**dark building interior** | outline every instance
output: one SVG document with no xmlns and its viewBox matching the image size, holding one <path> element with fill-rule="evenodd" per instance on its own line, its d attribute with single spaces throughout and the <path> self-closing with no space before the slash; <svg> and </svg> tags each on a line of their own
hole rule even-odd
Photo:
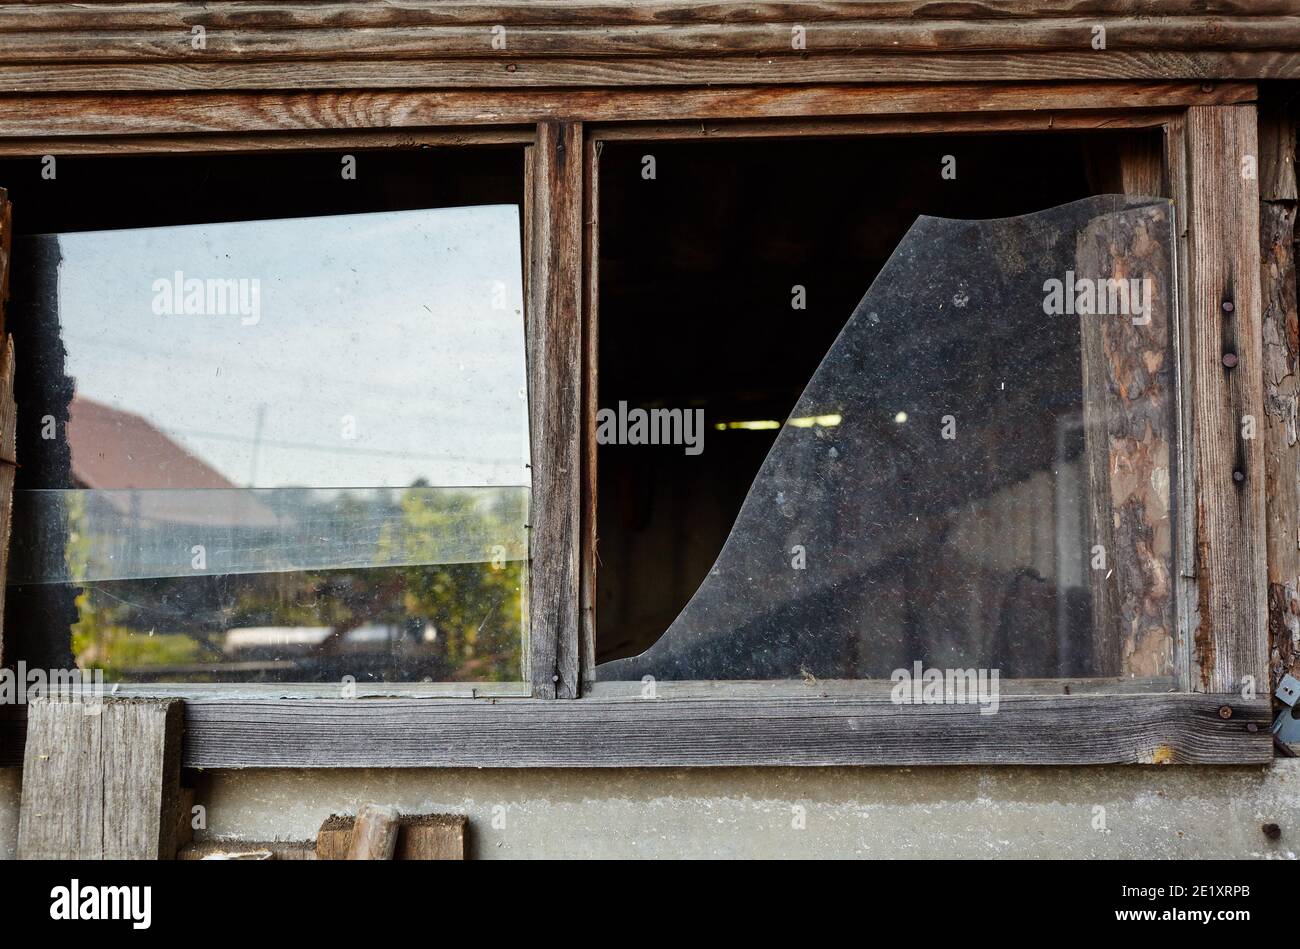
<svg viewBox="0 0 1300 949">
<path fill-rule="evenodd" d="M 703 453 L 691 456 L 679 446 L 599 445 L 596 616 L 597 662 L 635 655 L 650 646 L 678 615 L 713 565 L 762 461 L 805 386 L 873 280 L 919 214 L 968 220 L 1021 215 L 1116 189 L 1107 174 L 1122 144 L 1160 147 L 1150 133 L 1093 133 L 777 139 L 604 144 L 600 162 L 599 406 L 702 408 L 706 421 Z M 804 309 L 793 307 L 797 288 L 803 288 Z M 653 157 L 654 178 L 644 175 L 647 155 Z"/>
</svg>

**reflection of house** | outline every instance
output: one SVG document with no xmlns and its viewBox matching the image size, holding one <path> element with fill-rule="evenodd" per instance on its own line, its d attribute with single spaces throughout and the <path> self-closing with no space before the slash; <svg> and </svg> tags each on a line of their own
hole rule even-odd
<svg viewBox="0 0 1300 949">
<path fill-rule="evenodd" d="M 144 417 L 78 396 L 72 400 L 67 428 L 73 484 L 85 492 L 52 502 L 68 505 L 57 520 L 69 519 L 84 563 L 73 567 L 79 581 L 189 576 L 204 573 L 240 572 L 241 551 L 258 550 L 274 543 L 283 528 L 282 520 L 251 490 L 234 485 L 211 466 L 185 449 Z M 63 544 L 44 544 L 43 549 L 61 552 Z M 61 561 L 45 568 L 62 571 Z"/>
<path fill-rule="evenodd" d="M 102 498 L 121 514 L 135 521 L 248 528 L 272 528 L 278 523 L 274 514 L 250 493 L 241 490 L 204 461 L 184 449 L 145 418 L 77 395 L 71 403 L 67 429 L 75 486 L 106 492 Z M 223 490 L 220 496 L 206 496 L 201 492 L 214 489 Z"/>
</svg>

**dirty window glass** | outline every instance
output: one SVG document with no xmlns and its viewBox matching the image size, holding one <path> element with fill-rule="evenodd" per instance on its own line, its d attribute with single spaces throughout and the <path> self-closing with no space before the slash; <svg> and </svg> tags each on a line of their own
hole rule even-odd
<svg viewBox="0 0 1300 949">
<path fill-rule="evenodd" d="M 529 479 L 519 211 L 500 205 L 46 235 L 19 241 L 13 257 L 37 300 L 22 359 L 40 379 L 39 436 L 19 444 L 25 483 L 16 493 L 8 598 L 68 639 L 73 660 L 121 681 L 409 682 L 522 680 Z"/>
<path fill-rule="evenodd" d="M 1167 682 L 1172 672 L 1176 365 L 1174 356 L 1170 202 L 1104 195 L 1023 217 L 978 221 L 919 218 L 865 294 L 811 379 L 758 473 L 715 564 L 686 607 L 652 647 L 639 655 L 599 665 L 602 680 L 687 679 L 893 679 L 948 670 L 987 670 L 1005 678 L 1100 678 Z"/>
</svg>

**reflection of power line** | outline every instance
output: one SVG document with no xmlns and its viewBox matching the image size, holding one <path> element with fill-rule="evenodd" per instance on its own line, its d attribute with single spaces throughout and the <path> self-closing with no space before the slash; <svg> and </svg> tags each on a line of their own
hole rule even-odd
<svg viewBox="0 0 1300 949">
<path fill-rule="evenodd" d="M 165 430 L 168 435 L 184 435 L 196 438 L 259 445 L 270 447 L 331 453 L 345 453 L 451 462 L 464 462 L 486 464 L 498 464 L 512 466 L 517 463 L 509 459 L 450 455 L 426 454 L 383 449 L 373 449 L 261 438 L 260 436 L 245 436 L 181 428 L 170 428 Z"/>
<path fill-rule="evenodd" d="M 357 405 L 368 403 L 377 407 L 387 421 L 409 420 L 412 425 L 455 424 L 457 419 L 464 420 L 464 424 L 483 424 L 479 414 L 469 410 L 469 402 L 458 404 L 435 396 L 426 399 L 412 393 L 411 388 L 374 385 L 351 378 L 338 378 L 294 372 L 290 370 L 268 368 L 266 372 L 281 376 L 289 376 L 320 383 L 325 379 L 331 392 L 342 383 L 356 384 L 365 390 Z M 355 412 L 355 406 L 350 402 L 341 404 L 339 400 L 313 397 L 314 393 L 297 392 L 286 398 L 296 406 L 321 406 L 333 412 L 346 408 Z M 151 353 L 155 355 L 172 358 L 178 354 L 104 341 L 104 345 L 121 348 L 136 355 Z M 511 389 L 508 384 L 497 386 L 502 398 L 501 415 L 508 416 L 514 413 L 514 396 L 510 395 Z M 436 413 L 426 410 L 402 411 L 400 406 L 412 404 L 437 404 Z M 179 354 L 188 357 L 189 361 L 197 361 L 203 358 L 200 354 Z M 394 401 L 385 397 L 382 389 L 401 397 Z M 521 387 L 519 391 L 520 414 L 524 413 Z M 65 339 L 78 338 L 73 334 L 64 334 Z M 111 405 L 114 399 L 98 399 Z M 246 370 L 251 367 L 245 365 L 237 368 Z M 261 376 L 255 372 L 246 375 Z M 507 411 L 506 402 L 511 403 Z"/>
<path fill-rule="evenodd" d="M 368 394 L 384 392 L 397 396 L 410 397 L 409 388 L 384 384 L 380 381 L 359 377 L 355 372 L 344 375 L 330 375 L 319 372 L 306 372 L 285 368 L 282 364 L 251 367 L 282 377 L 286 376 L 319 385 L 327 381 L 331 389 L 343 386 L 359 388 Z M 208 366 L 221 364 L 208 362 L 209 356 L 199 353 L 188 353 L 136 345 L 135 343 L 64 332 L 62 336 L 65 344 L 79 340 L 85 343 L 128 351 L 136 355 L 156 356 L 168 360 L 188 358 L 192 362 L 204 361 Z M 249 353 L 239 352 L 240 356 L 247 357 Z"/>
</svg>

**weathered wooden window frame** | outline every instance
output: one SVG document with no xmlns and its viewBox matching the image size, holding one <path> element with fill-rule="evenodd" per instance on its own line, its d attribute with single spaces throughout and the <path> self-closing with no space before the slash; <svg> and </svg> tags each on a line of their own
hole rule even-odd
<svg viewBox="0 0 1300 949">
<path fill-rule="evenodd" d="M 529 662 L 532 697 L 429 697 L 395 683 L 364 699 L 331 699 L 324 688 L 197 686 L 170 691 L 186 698 L 185 764 L 200 767 L 608 766 L 1186 762 L 1247 763 L 1271 759 L 1267 689 L 1263 462 L 1260 441 L 1240 437 L 1243 417 L 1262 418 L 1257 181 L 1241 174 L 1242 159 L 1256 151 L 1254 86 L 1249 83 L 1162 83 L 952 85 L 583 92 L 425 92 L 64 96 L 0 99 L 0 156 L 515 143 L 526 147 L 525 234 L 528 363 L 534 470 Z M 1179 692 L 1128 692 L 1120 682 L 1054 681 L 1007 683 L 997 716 L 981 716 L 971 705 L 896 706 L 881 683 L 660 683 L 653 701 L 623 683 L 594 683 L 595 454 L 597 163 L 602 141 L 1085 129 L 1162 128 L 1164 154 L 1123 159 L 1118 186 L 1136 193 L 1158 185 L 1174 199 L 1179 217 L 1180 513 L 1176 663 Z M 1239 356 L 1235 370 L 1222 366 L 1226 350 Z"/>
</svg>

